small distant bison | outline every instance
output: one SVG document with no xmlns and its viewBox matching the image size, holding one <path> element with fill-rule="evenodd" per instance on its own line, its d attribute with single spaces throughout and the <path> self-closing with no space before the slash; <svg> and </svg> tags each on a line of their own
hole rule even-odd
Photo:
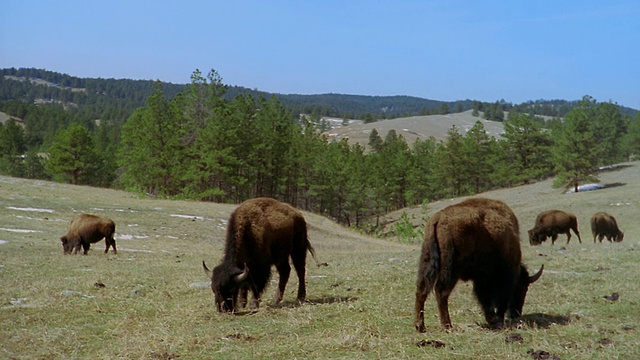
<svg viewBox="0 0 640 360">
<path fill-rule="evenodd" d="M 615 218 L 607 213 L 602 212 L 598 212 L 593 215 L 591 219 L 591 228 L 593 236 L 594 242 L 595 243 L 598 236 L 600 243 L 602 242 L 604 237 L 606 237 L 608 241 L 613 242 L 611 241 L 619 242 L 623 241 L 624 233 L 619 229 Z"/>
<path fill-rule="evenodd" d="M 543 266 L 534 276 L 529 276 L 526 267 L 522 264 L 518 221 L 512 210 L 504 202 L 483 198 L 472 198 L 458 204 L 449 206 L 433 215 L 426 224 L 421 256 L 419 261 L 414 318 L 414 324 L 418 332 L 425 332 L 424 317 L 424 304 L 430 292 L 434 289 L 442 328 L 452 327 L 448 306 L 448 298 L 459 280 L 472 281 L 475 295 L 482 308 L 487 323 L 492 327 L 500 327 L 504 325 L 504 318 L 507 311 L 512 319 L 521 316 L 522 311 L 529 285 L 538 280 L 542 274 Z"/>
<path fill-rule="evenodd" d="M 274 300 L 276 304 L 281 301 L 291 272 L 290 257 L 298 276 L 298 285 L 297 300 L 304 303 L 306 296 L 305 271 L 307 250 L 314 256 L 314 251 L 307 237 L 307 225 L 302 213 L 289 205 L 270 198 L 255 198 L 243 202 L 231 215 L 228 221 L 224 256 L 220 264 L 210 271 L 203 260 L 204 271 L 211 280 L 211 286 L 218 311 L 235 312 L 238 308 L 246 306 L 248 290 L 252 292 L 251 308 L 258 308 L 261 295 L 271 277 L 271 266 L 275 265 L 279 275 L 279 281 Z"/>
<path fill-rule="evenodd" d="M 67 228 L 67 233 L 60 238 L 63 246 L 64 254 L 71 254 L 75 248 L 74 254 L 77 254 L 82 245 L 84 256 L 88 252 L 91 243 L 96 243 L 104 238 L 106 243 L 105 254 L 108 253 L 109 247 L 113 247 L 113 253 L 117 254 L 116 243 L 114 238 L 115 228 L 115 224 L 113 220 L 107 218 L 89 214 L 79 214 L 70 221 Z"/>
<path fill-rule="evenodd" d="M 580 244 L 581 240 L 576 215 L 560 210 L 548 210 L 541 213 L 536 218 L 534 226 L 532 229 L 528 230 L 530 245 L 539 245 L 547 239 L 547 237 L 551 237 L 553 245 L 557 239 L 559 234 L 567 234 L 567 244 L 569 244 L 571 237 L 570 229 L 578 236 Z"/>
</svg>

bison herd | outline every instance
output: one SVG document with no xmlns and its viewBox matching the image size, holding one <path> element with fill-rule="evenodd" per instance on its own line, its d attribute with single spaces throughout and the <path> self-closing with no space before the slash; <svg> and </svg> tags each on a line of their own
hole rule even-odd
<svg viewBox="0 0 640 360">
<path fill-rule="evenodd" d="M 425 332 L 424 315 L 424 304 L 429 294 L 434 290 L 441 326 L 445 328 L 452 327 L 447 300 L 459 280 L 472 282 L 474 294 L 490 327 L 503 327 L 505 315 L 513 319 L 521 316 L 529 285 L 541 278 L 544 266 L 531 276 L 522 260 L 518 219 L 508 205 L 501 201 L 483 198 L 472 198 L 460 203 L 446 207 L 433 215 L 425 225 L 421 255 L 419 259 L 415 297 L 414 324 L 417 332 Z M 273 303 L 281 302 L 291 271 L 290 260 L 298 277 L 297 302 L 304 303 L 306 296 L 305 268 L 307 251 L 316 256 L 307 236 L 307 224 L 302 213 L 290 205 L 270 198 L 255 198 L 243 202 L 231 214 L 227 225 L 224 255 L 220 263 L 211 270 L 202 262 L 203 269 L 210 279 L 216 307 L 219 312 L 236 312 L 247 305 L 249 292 L 251 296 L 250 308 L 257 309 L 261 296 L 270 278 L 273 265 L 280 276 Z M 65 254 L 77 253 L 82 246 L 85 256 L 92 244 L 105 238 L 107 254 L 110 247 L 117 253 L 114 236 L 116 224 L 111 219 L 88 214 L 79 214 L 69 222 L 66 234 L 60 238 Z M 559 234 L 567 234 L 567 245 L 571 238 L 571 230 L 581 242 L 576 215 L 560 210 L 549 210 L 540 213 L 528 233 L 530 245 L 541 245 L 549 236 L 553 246 Z M 590 218 L 594 244 L 598 238 L 601 243 L 605 237 L 611 242 L 621 242 L 624 235 L 613 216 L 599 211 Z"/>
</svg>

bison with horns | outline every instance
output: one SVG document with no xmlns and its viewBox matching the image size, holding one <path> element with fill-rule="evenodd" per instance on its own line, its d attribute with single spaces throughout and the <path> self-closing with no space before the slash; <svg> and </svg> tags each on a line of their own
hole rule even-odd
<svg viewBox="0 0 640 360">
<path fill-rule="evenodd" d="M 307 225 L 302 213 L 289 205 L 270 198 L 255 198 L 243 202 L 231 215 L 228 221 L 224 254 L 221 263 L 210 271 L 203 260 L 203 267 L 210 279 L 218 311 L 235 311 L 240 307 L 246 306 L 248 289 L 252 292 L 251 308 L 258 308 L 260 297 L 268 282 L 271 274 L 271 266 L 275 265 L 279 275 L 279 281 L 274 300 L 276 304 L 281 301 L 291 270 L 290 257 L 298 276 L 298 287 L 297 300 L 302 303 L 306 298 L 305 276 L 306 256 L 307 250 L 315 257 L 313 249 L 307 237 Z"/>
<path fill-rule="evenodd" d="M 611 242 L 612 241 L 619 242 L 623 241 L 624 233 L 619 229 L 615 218 L 607 213 L 602 212 L 598 212 L 593 215 L 591 219 L 591 228 L 594 240 L 594 244 L 596 241 L 596 237 L 599 237 L 600 244 L 606 235 L 607 240 Z"/>
<path fill-rule="evenodd" d="M 551 237 L 553 245 L 557 239 L 558 235 L 565 233 L 567 236 L 567 245 L 570 241 L 571 237 L 571 229 L 578 237 L 579 242 L 581 243 L 581 238 L 578 229 L 578 224 L 576 216 L 571 213 L 559 210 L 548 210 L 540 213 L 536 218 L 534 226 L 532 229 L 528 230 L 530 245 L 539 245 L 546 240 L 547 237 Z"/>
<path fill-rule="evenodd" d="M 89 214 L 78 214 L 69 222 L 66 234 L 60 238 L 63 246 L 64 254 L 70 254 L 75 248 L 76 255 L 82 245 L 84 256 L 88 252 L 91 243 L 96 243 L 104 238 L 106 243 L 105 255 L 111 246 L 115 255 L 117 253 L 116 244 L 114 237 L 115 229 L 115 224 L 113 220 L 107 218 Z"/>
<path fill-rule="evenodd" d="M 521 255 L 518 220 L 512 210 L 504 202 L 483 198 L 472 198 L 458 204 L 450 206 L 438 212 L 431 217 L 425 227 L 425 235 L 419 265 L 415 305 L 414 324 L 418 332 L 425 332 L 424 317 L 424 304 L 430 292 L 434 288 L 441 324 L 445 329 L 452 326 L 448 308 L 448 298 L 459 280 L 473 281 L 473 290 L 489 325 L 493 327 L 503 327 L 505 314 L 508 309 L 510 318 L 518 318 L 521 314 L 529 285 L 538 280 L 542 273 L 543 267 L 533 276 L 529 276 L 527 269 L 521 262 Z"/>
</svg>

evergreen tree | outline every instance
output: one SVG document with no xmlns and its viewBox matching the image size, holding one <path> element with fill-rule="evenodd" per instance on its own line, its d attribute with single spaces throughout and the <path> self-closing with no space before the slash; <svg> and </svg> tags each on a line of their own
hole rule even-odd
<svg viewBox="0 0 640 360">
<path fill-rule="evenodd" d="M 491 144 L 492 140 L 486 133 L 483 123 L 477 120 L 473 127 L 465 135 L 462 142 L 463 149 L 462 154 L 462 160 L 468 177 L 468 181 L 473 188 L 475 194 L 490 188 L 490 176 L 493 172 L 492 156 L 491 152 L 492 148 Z"/>
<path fill-rule="evenodd" d="M 446 140 L 442 145 L 437 148 L 436 152 L 438 177 L 444 180 L 447 186 L 438 192 L 446 196 L 459 196 L 463 195 L 464 185 L 468 179 L 468 172 L 466 168 L 466 163 L 464 158 L 465 154 L 463 146 L 463 137 L 457 128 L 454 124 L 448 131 Z M 448 190 L 452 193 L 447 194 Z"/>
<path fill-rule="evenodd" d="M 593 114 L 589 117 L 592 122 L 592 130 L 595 136 L 595 140 L 602 148 L 603 153 L 599 165 L 606 165 L 618 162 L 624 159 L 622 147 L 622 139 L 627 130 L 627 124 L 621 114 L 618 106 L 611 103 L 599 103 L 593 110 Z"/>
<path fill-rule="evenodd" d="M 554 183 L 555 187 L 568 186 L 573 187 L 576 193 L 580 182 L 599 181 L 593 174 L 604 152 L 604 147 L 598 143 L 593 127 L 593 121 L 589 118 L 594 114 L 595 100 L 588 96 L 584 96 L 579 106 L 568 113 L 564 120 L 564 126 L 556 126 L 553 130 L 553 136 L 555 143 L 553 150 L 553 160 L 558 174 Z"/>
<path fill-rule="evenodd" d="M 230 145 L 236 137 L 233 132 L 237 126 L 226 121 L 227 109 L 226 101 L 222 97 L 227 89 L 217 72 L 212 69 L 206 78 L 202 77 L 201 72 L 197 70 L 191 75 L 192 83 L 186 87 L 185 95 L 180 94 L 175 98 L 184 115 L 184 122 L 181 128 L 181 145 L 185 147 L 185 155 L 188 160 L 182 179 L 184 183 L 181 193 L 188 198 L 211 201 L 223 201 L 234 194 L 225 193 L 225 190 L 232 192 L 227 186 L 234 162 L 234 158 L 230 150 Z"/>
<path fill-rule="evenodd" d="M 18 125 L 13 120 L 9 120 L 4 124 L 0 123 L 0 173 L 17 177 L 24 176 L 23 157 L 26 148 L 25 133 L 22 127 Z"/>
<path fill-rule="evenodd" d="M 181 142 L 182 132 L 181 134 L 182 113 L 177 105 L 178 101 L 170 102 L 165 99 L 160 85 L 158 82 L 155 93 L 147 99 L 147 106 L 136 110 L 123 126 L 121 147 L 119 153 L 119 164 L 123 171 L 120 180 L 125 187 L 152 194 L 173 196 L 179 194 L 181 177 L 184 172 L 184 162 L 186 158 Z"/>
<path fill-rule="evenodd" d="M 510 113 L 510 116 L 504 124 L 504 134 L 502 135 L 506 142 L 504 150 L 504 154 L 513 160 L 509 161 L 511 165 L 508 171 L 511 175 L 509 183 L 514 182 L 516 183 L 521 182 L 528 183 L 533 179 L 540 179 L 550 175 L 549 169 L 551 165 L 549 161 L 552 142 L 547 133 L 542 131 L 541 125 L 531 117 L 525 114 Z"/>
<path fill-rule="evenodd" d="M 640 158 L 640 112 L 629 122 L 627 134 L 625 134 L 622 142 L 623 144 L 624 153 L 632 159 L 636 159 Z"/>
<path fill-rule="evenodd" d="M 376 152 L 380 150 L 382 145 L 383 141 L 378 132 L 374 127 L 369 135 L 369 140 L 368 144 L 372 151 Z"/>
<path fill-rule="evenodd" d="M 73 123 L 67 129 L 62 129 L 57 133 L 49 150 L 49 159 L 46 165 L 47 169 L 52 176 L 54 180 L 68 182 L 75 184 L 84 184 L 95 185 L 98 181 L 98 174 L 102 160 L 100 156 L 96 151 L 92 135 L 87 128 L 79 124 Z"/>
<path fill-rule="evenodd" d="M 352 215 L 355 221 L 354 225 L 360 229 L 364 224 L 364 220 L 371 214 L 371 189 L 369 180 L 373 175 L 367 165 L 367 161 L 364 148 L 357 143 L 351 147 L 348 156 L 347 188 L 345 203 L 345 209 L 347 225 L 352 225 L 351 220 Z"/>
<path fill-rule="evenodd" d="M 425 140 L 417 139 L 413 145 L 411 151 L 412 163 L 410 167 L 408 176 L 410 185 L 407 191 L 407 198 L 410 204 L 421 204 L 429 201 L 434 198 L 435 191 L 439 186 L 436 179 L 434 169 L 436 165 L 435 153 L 437 144 L 435 138 L 431 137 Z"/>
</svg>

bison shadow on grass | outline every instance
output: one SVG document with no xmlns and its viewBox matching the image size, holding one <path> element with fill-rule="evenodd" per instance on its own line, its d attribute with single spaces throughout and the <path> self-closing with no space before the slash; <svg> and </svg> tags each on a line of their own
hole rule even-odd
<svg viewBox="0 0 640 360">
<path fill-rule="evenodd" d="M 544 329 L 549 328 L 553 325 L 568 325 L 571 320 L 570 316 L 561 315 L 557 315 L 538 313 L 531 314 L 526 314 L 521 316 L 516 323 L 525 324 L 530 327 L 542 328 Z"/>
<path fill-rule="evenodd" d="M 327 296 L 327 297 L 307 299 L 304 304 L 302 304 L 296 300 L 281 301 L 280 303 L 276 304 L 271 303 L 267 305 L 270 308 L 287 308 L 285 309 L 296 308 L 301 306 L 318 305 L 352 302 L 359 299 L 356 297 Z M 243 316 L 253 314 L 258 310 L 256 309 L 247 309 L 234 312 L 233 315 L 238 316 Z"/>
<path fill-rule="evenodd" d="M 527 314 L 523 315 L 519 318 L 505 322 L 505 328 L 511 329 L 525 326 L 530 328 L 547 329 L 554 325 L 568 325 L 571 321 L 570 316 L 538 313 L 534 313 L 532 314 Z M 491 330 L 502 330 L 502 329 L 493 327 L 488 324 L 477 323 L 477 325 L 484 329 Z"/>
</svg>

